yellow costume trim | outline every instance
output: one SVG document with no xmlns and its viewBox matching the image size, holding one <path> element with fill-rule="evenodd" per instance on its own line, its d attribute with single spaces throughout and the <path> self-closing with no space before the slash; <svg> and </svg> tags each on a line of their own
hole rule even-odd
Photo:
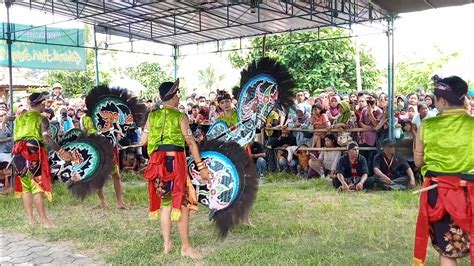
<svg viewBox="0 0 474 266">
<path fill-rule="evenodd" d="M 412 266 L 423 266 L 424 264 L 421 260 L 417 258 L 413 258 L 412 262 Z"/>
<path fill-rule="evenodd" d="M 46 197 L 49 202 L 52 202 L 52 193 L 50 192 L 44 192 L 44 193 Z"/>
<path fill-rule="evenodd" d="M 16 198 L 21 198 L 22 194 L 22 192 L 14 192 L 15 199 Z"/>
<path fill-rule="evenodd" d="M 182 210 L 173 208 L 171 212 L 171 221 L 179 221 L 181 217 L 181 211 Z"/>
<path fill-rule="evenodd" d="M 149 216 L 148 214 L 150 220 L 158 220 L 159 216 L 159 210 L 155 211 L 149 212 Z"/>
</svg>

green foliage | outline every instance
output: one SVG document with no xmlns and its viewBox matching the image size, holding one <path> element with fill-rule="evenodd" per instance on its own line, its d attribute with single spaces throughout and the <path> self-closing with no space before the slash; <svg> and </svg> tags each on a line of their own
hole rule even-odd
<svg viewBox="0 0 474 266">
<path fill-rule="evenodd" d="M 140 94 L 141 98 L 148 99 L 154 99 L 157 92 L 158 92 L 158 88 L 161 83 L 167 81 L 171 81 L 172 79 L 161 67 L 158 63 L 148 62 L 144 62 L 135 67 L 127 68 L 127 74 L 133 79 L 137 80 L 148 89 Z"/>
<path fill-rule="evenodd" d="M 214 226 L 208 219 L 208 209 L 200 204 L 198 211 L 191 214 L 190 231 L 191 241 L 206 257 L 200 264 L 209 265 L 288 265 L 408 265 L 412 258 L 412 250 L 419 198 L 408 192 L 337 193 L 329 181 L 321 179 L 307 181 L 289 177 L 277 182 L 268 183 L 264 180 L 280 179 L 269 174 L 263 180 L 250 216 L 255 228 L 241 225 L 233 229 L 226 240 L 222 242 L 216 241 Z M 176 225 L 172 228 L 173 251 L 169 254 L 164 254 L 159 220 L 148 220 L 148 191 L 146 182 L 130 176 L 124 184 L 125 199 L 131 210 L 119 210 L 115 208 L 115 195 L 112 181 L 106 183 L 105 194 L 110 207 L 102 209 L 91 209 L 99 202 L 95 193 L 83 201 L 71 197 L 64 183 L 56 183 L 53 187 L 53 202 L 47 204 L 48 215 L 59 228 L 51 230 L 42 229 L 40 225 L 27 225 L 21 201 L 10 195 L 1 195 L 0 226 L 5 234 L 21 234 L 33 239 L 47 240 L 49 245 L 61 247 L 65 242 L 72 252 L 92 257 L 100 264 L 135 265 L 164 264 L 197 264 L 192 260 L 181 257 L 180 252 L 181 245 Z M 429 248 L 427 265 L 436 265 L 438 254 L 433 248 Z M 464 258 L 459 265 L 469 265 L 468 258 Z"/>
<path fill-rule="evenodd" d="M 451 60 L 457 57 L 459 53 L 444 54 L 438 48 L 437 51 L 438 55 L 431 57 L 431 60 L 418 60 L 415 62 L 412 60 L 401 61 L 396 64 L 395 71 L 395 89 L 396 93 L 404 94 L 405 95 L 411 92 L 415 92 L 418 88 L 429 92 L 432 88 L 432 84 L 431 78 L 444 66 Z"/>
<path fill-rule="evenodd" d="M 217 84 L 225 78 L 225 74 L 217 75 L 216 70 L 212 65 L 208 65 L 207 67 L 198 71 L 198 78 L 201 83 L 206 89 L 208 91 L 209 91 L 213 90 L 214 86 L 219 85 Z"/>
<path fill-rule="evenodd" d="M 46 82 L 51 85 L 57 82 L 61 83 L 63 87 L 63 93 L 71 97 L 80 97 L 87 93 L 90 89 L 96 85 L 95 66 L 95 55 L 93 50 L 87 50 L 86 71 L 67 71 L 59 70 L 49 71 L 45 78 Z M 99 70 L 99 77 L 100 83 L 105 84 L 110 82 L 111 78 L 109 73 Z"/>
<path fill-rule="evenodd" d="M 356 89 L 355 49 L 352 39 L 344 37 L 347 35 L 343 29 L 322 29 L 319 34 L 316 32 L 304 32 L 285 34 L 274 36 L 267 36 L 265 40 L 265 55 L 276 59 L 288 67 L 289 71 L 297 82 L 297 90 L 308 90 L 312 93 L 316 92 L 328 86 L 333 86 L 339 93 L 346 93 Z M 362 84 L 363 88 L 369 90 L 375 89 L 379 84 L 382 73 L 376 67 L 374 58 L 363 45 L 360 49 L 360 57 Z M 242 68 L 255 59 L 262 57 L 263 38 L 259 37 L 252 39 L 252 48 L 249 53 L 245 55 L 238 51 L 230 54 L 228 58 L 233 66 L 237 68 Z M 316 41 L 319 37 L 321 41 Z"/>
</svg>

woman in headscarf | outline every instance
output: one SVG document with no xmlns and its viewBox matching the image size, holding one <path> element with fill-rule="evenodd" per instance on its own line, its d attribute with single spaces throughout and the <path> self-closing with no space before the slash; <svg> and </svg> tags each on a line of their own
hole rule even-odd
<svg viewBox="0 0 474 266">
<path fill-rule="evenodd" d="M 339 114 L 339 110 L 338 105 L 341 100 L 339 96 L 337 95 L 333 95 L 335 96 L 330 97 L 329 107 L 327 111 L 327 115 L 331 123 L 336 120 L 340 113 Z"/>
<path fill-rule="evenodd" d="M 438 112 L 434 103 L 435 102 L 435 98 L 433 94 L 427 94 L 424 99 L 424 101 L 428 107 L 429 111 L 433 111 L 436 115 Z"/>
</svg>

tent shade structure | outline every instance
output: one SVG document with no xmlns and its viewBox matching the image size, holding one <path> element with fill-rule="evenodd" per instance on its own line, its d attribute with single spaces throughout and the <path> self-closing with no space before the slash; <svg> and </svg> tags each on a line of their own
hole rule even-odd
<svg viewBox="0 0 474 266">
<path fill-rule="evenodd" d="M 310 29 L 321 27 L 348 27 L 352 24 L 382 20 L 386 19 L 390 14 L 380 7 L 367 0 L 350 1 L 342 0 L 323 1 L 319 0 L 315 1 L 204 1 L 195 0 L 187 1 L 79 1 L 15 1 L 12 5 L 19 5 L 61 16 L 95 26 L 96 32 L 176 46 L 263 35 Z"/>
</svg>

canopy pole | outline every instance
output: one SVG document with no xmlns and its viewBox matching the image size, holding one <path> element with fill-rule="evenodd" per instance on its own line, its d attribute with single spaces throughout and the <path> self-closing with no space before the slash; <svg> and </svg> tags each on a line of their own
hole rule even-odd
<svg viewBox="0 0 474 266">
<path fill-rule="evenodd" d="M 13 120 L 14 117 L 13 102 L 13 85 L 12 62 L 12 43 L 11 32 L 10 13 L 9 13 L 12 2 L 11 0 L 6 0 L 5 3 L 7 14 L 7 33 L 6 31 L 7 39 L 7 48 L 9 79 L 9 89 L 10 111 L 10 116 Z M 11 164 L 10 187 L 13 191 L 14 183 L 14 171 L 13 164 Z M 11 139 L 12 146 L 13 148 L 14 141 L 13 136 Z M 12 120 L 12 125 L 14 125 Z"/>
<path fill-rule="evenodd" d="M 95 70 L 96 86 L 98 86 L 100 82 L 99 73 L 98 53 L 97 39 L 96 32 L 96 27 L 94 24 L 93 31 L 94 39 L 94 43 L 95 61 Z"/>
<path fill-rule="evenodd" d="M 178 54 L 179 50 L 178 52 L 178 47 L 179 46 L 175 45 L 173 47 L 173 66 L 174 80 L 176 80 L 178 75 L 178 69 L 177 62 Z"/>
<path fill-rule="evenodd" d="M 389 20 L 388 18 L 387 37 L 388 56 L 387 58 L 388 62 L 387 73 L 388 97 L 388 121 L 389 125 L 388 129 L 389 137 L 390 139 L 394 139 L 394 114 L 393 110 L 394 98 L 394 17 L 390 16 Z"/>
</svg>

